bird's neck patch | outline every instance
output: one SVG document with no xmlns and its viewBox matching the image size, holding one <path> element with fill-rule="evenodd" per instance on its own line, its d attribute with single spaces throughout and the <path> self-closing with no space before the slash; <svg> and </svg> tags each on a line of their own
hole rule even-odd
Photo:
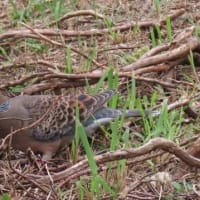
<svg viewBox="0 0 200 200">
<path fill-rule="evenodd" d="M 0 105 L 0 112 L 7 112 L 9 108 L 9 102 L 7 101 L 1 104 Z"/>
</svg>

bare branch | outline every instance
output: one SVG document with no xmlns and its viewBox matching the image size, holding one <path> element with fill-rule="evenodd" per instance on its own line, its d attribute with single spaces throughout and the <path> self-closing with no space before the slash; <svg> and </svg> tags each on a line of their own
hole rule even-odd
<svg viewBox="0 0 200 200">
<path fill-rule="evenodd" d="M 154 138 L 156 139 L 152 139 L 147 143 L 140 147 L 136 148 L 124 149 L 118 150 L 114 152 L 108 152 L 101 155 L 98 155 L 94 157 L 95 160 L 98 165 L 104 163 L 118 160 L 125 159 L 133 158 L 147 154 L 158 149 L 161 149 L 172 154 L 173 154 L 182 160 L 182 161 L 191 166 L 200 167 L 200 160 L 190 155 L 185 151 L 178 146 L 172 141 L 167 139 L 161 138 Z M 69 181 L 71 180 L 71 176 L 79 171 L 84 170 L 88 167 L 88 160 L 86 159 L 81 161 L 69 168 L 53 175 L 52 174 L 52 179 L 55 181 L 53 182 L 65 179 L 65 181 Z M 48 176 L 43 176 L 38 180 L 44 183 L 45 182 L 49 182 L 50 180 Z"/>
</svg>

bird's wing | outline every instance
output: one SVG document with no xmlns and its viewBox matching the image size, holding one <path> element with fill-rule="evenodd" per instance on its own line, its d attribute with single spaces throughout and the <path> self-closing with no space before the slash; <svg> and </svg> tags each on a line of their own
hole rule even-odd
<svg viewBox="0 0 200 200">
<path fill-rule="evenodd" d="M 36 127 L 32 129 L 31 134 L 35 139 L 45 141 L 49 141 L 56 140 L 65 136 L 73 136 L 75 128 L 76 110 L 77 106 L 79 110 L 79 118 L 82 123 L 88 118 L 105 103 L 107 102 L 110 97 L 114 94 L 114 90 L 110 90 L 105 92 L 94 95 L 82 94 L 75 97 L 73 96 L 62 96 L 51 98 L 49 96 L 38 100 L 38 102 L 31 106 L 33 108 L 28 107 L 31 109 L 32 118 L 34 114 L 34 118 L 37 119 L 39 116 L 46 115 L 42 121 Z M 34 111 L 39 107 L 40 112 Z"/>
<path fill-rule="evenodd" d="M 77 98 L 79 102 L 81 102 L 86 110 L 92 113 L 93 113 L 100 108 L 108 101 L 110 97 L 114 95 L 115 91 L 113 90 L 108 90 L 106 91 L 95 95 L 91 95 L 83 94 L 78 96 Z"/>
</svg>

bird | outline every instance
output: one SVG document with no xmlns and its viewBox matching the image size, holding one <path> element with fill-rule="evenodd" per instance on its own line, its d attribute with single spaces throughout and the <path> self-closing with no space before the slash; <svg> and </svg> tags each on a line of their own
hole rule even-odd
<svg viewBox="0 0 200 200">
<path fill-rule="evenodd" d="M 75 134 L 76 113 L 77 107 L 79 111 L 79 119 L 85 129 L 86 134 L 90 136 L 101 126 L 107 125 L 114 120 L 122 116 L 129 117 L 139 117 L 143 114 L 138 110 L 130 110 L 114 109 L 106 107 L 105 103 L 115 94 L 115 90 L 107 90 L 107 91 L 99 93 L 95 95 L 90 95 L 85 93 L 78 95 L 66 95 L 68 96 L 60 95 L 21 95 L 8 99 L 5 101 L 0 103 L 0 138 L 5 138 L 10 132 L 18 130 L 15 135 L 13 133 L 11 145 L 14 148 L 25 152 L 29 149 L 36 153 L 42 153 L 42 160 L 50 160 L 58 151 L 62 147 L 71 143 Z M 26 128 L 28 126 L 41 119 L 36 125 Z M 150 111 L 151 115 L 156 115 L 156 112 Z M 149 114 L 149 111 L 145 111 L 145 114 Z"/>
</svg>

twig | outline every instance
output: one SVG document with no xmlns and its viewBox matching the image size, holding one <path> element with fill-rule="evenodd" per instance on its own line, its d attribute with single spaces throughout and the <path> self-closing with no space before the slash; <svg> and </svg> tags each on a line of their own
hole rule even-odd
<svg viewBox="0 0 200 200">
<path fill-rule="evenodd" d="M 17 63 L 13 63 L 0 66 L 0 70 L 4 70 L 9 69 L 13 67 L 26 67 L 28 65 L 33 65 L 37 66 L 38 64 L 47 66 L 54 69 L 57 68 L 62 69 L 65 67 L 61 66 L 60 66 L 56 64 L 52 64 L 51 62 L 44 60 L 40 59 L 40 60 L 28 62 Z"/>
<path fill-rule="evenodd" d="M 141 58 L 142 59 L 153 56 L 163 51 L 164 51 L 168 50 L 171 44 L 169 43 L 165 44 L 163 44 L 151 49 L 151 50 L 144 54 Z"/>
<path fill-rule="evenodd" d="M 161 149 L 172 154 L 173 154 L 182 160 L 182 161 L 191 166 L 200 167 L 200 160 L 190 155 L 170 140 L 162 138 L 154 138 L 156 139 L 152 139 L 147 143 L 140 147 L 136 148 L 132 148 L 124 150 L 125 149 L 114 151 L 116 152 L 108 152 L 101 155 L 94 156 L 95 161 L 98 165 L 103 163 L 124 159 L 132 158 L 150 153 L 151 151 L 155 151 L 157 149 Z M 78 171 L 82 170 L 88 167 L 88 160 L 86 159 L 81 161 L 69 168 L 58 173 L 55 173 L 52 177 L 54 181 L 58 181 L 64 179 L 69 181 L 71 180 L 68 180 L 68 176 L 70 176 Z M 39 181 L 47 183 L 50 181 L 48 176 L 45 176 L 41 178 L 40 177 Z"/>
<path fill-rule="evenodd" d="M 37 77 L 43 77 L 45 75 L 50 74 L 47 72 L 43 72 L 41 73 L 36 73 L 25 76 L 18 80 L 7 82 L 6 84 L 2 84 L 1 83 L 0 88 L 4 88 L 12 86 L 21 84 L 25 83 L 25 82 Z"/>
<path fill-rule="evenodd" d="M 200 46 L 200 42 L 197 39 L 197 38 L 192 37 L 187 40 L 187 43 L 183 44 L 177 48 L 169 51 L 171 52 L 165 52 L 165 53 L 149 57 L 143 58 L 145 59 L 140 59 L 134 63 L 133 63 L 122 68 L 122 71 L 127 72 L 125 71 L 130 71 L 135 70 L 140 68 L 145 67 L 152 65 L 159 64 L 163 62 L 165 62 L 182 57 L 186 55 L 191 51 L 189 50 L 193 50 L 196 48 Z"/>
<path fill-rule="evenodd" d="M 140 81 L 150 82 L 151 83 L 158 84 L 164 87 L 172 88 L 176 88 L 176 85 L 168 82 L 159 80 L 154 78 L 145 77 L 141 76 L 135 76 L 130 74 L 130 72 L 124 72 L 126 73 L 120 72 L 119 71 L 119 76 L 122 77 L 133 77 L 135 80 Z"/>
<path fill-rule="evenodd" d="M 22 29 L 20 30 L 8 31 L 4 33 L 0 34 L 0 40 L 3 40 L 9 38 L 24 38 L 28 37 L 39 38 L 34 34 L 32 34 L 33 31 L 46 36 L 57 36 L 61 35 L 64 37 L 69 37 L 88 36 L 92 36 L 105 35 L 103 34 L 108 33 L 111 31 L 125 31 L 130 29 L 136 26 L 142 28 L 146 28 L 152 26 L 154 26 L 160 24 L 164 24 L 166 21 L 166 17 L 164 17 L 159 21 L 149 21 L 139 22 L 131 21 L 133 22 L 128 22 L 125 24 L 116 26 L 111 28 L 107 28 L 99 30 L 100 29 L 95 29 L 87 31 L 74 31 L 67 30 L 43 29 L 38 29 L 26 30 Z M 176 10 L 173 14 L 169 15 L 172 18 L 170 19 L 174 19 L 177 17 L 183 14 L 185 11 L 184 9 L 178 9 L 180 10 Z"/>
<path fill-rule="evenodd" d="M 97 50 L 97 54 L 103 53 L 103 52 L 116 50 L 125 49 L 131 49 L 140 48 L 141 46 L 140 42 L 139 44 L 138 42 L 137 44 L 130 46 L 122 44 L 117 45 L 113 46 L 112 46 L 109 48 L 102 49 L 98 51 Z"/>
<path fill-rule="evenodd" d="M 175 102 L 171 103 L 173 104 L 168 105 L 168 111 L 171 111 L 179 107 L 185 106 L 189 104 L 190 100 L 189 98 L 184 98 L 186 99 L 179 100 Z"/>
<path fill-rule="evenodd" d="M 42 81 L 46 80 L 48 82 L 40 83 L 26 87 L 23 91 L 24 94 L 31 94 L 49 89 L 60 88 L 66 88 L 83 86 L 85 82 L 86 78 L 88 80 L 90 84 L 95 84 L 98 80 L 98 79 L 102 77 L 104 71 L 102 71 L 98 73 L 91 73 L 71 74 L 67 74 L 60 72 L 56 72 L 52 73 L 46 73 L 48 72 L 42 73 L 37 73 L 29 75 L 26 76 L 18 80 L 14 81 L 8 82 L 5 84 L 0 85 L 0 88 L 5 88 L 23 83 L 37 77 L 38 78 Z M 125 72 L 118 72 L 119 77 L 132 77 L 139 81 L 144 81 L 154 83 L 161 85 L 165 87 L 174 88 L 176 87 L 176 84 L 173 84 L 153 78 L 149 78 L 136 75 L 133 74 L 135 73 Z M 53 81 L 52 78 L 57 79 L 65 79 L 67 80 L 59 81 Z M 79 82 L 73 82 L 70 80 L 76 80 L 79 79 Z M 52 80 L 49 82 L 47 80 Z"/>
<path fill-rule="evenodd" d="M 26 94 L 30 95 L 35 93 L 42 92 L 49 89 L 67 88 L 74 88 L 78 87 L 85 86 L 85 81 L 86 80 L 82 79 L 78 81 L 54 81 L 52 80 L 47 82 L 35 84 L 30 86 L 28 86 L 22 90 L 22 94 Z M 98 80 L 98 79 L 89 79 L 88 82 L 90 84 L 94 84 L 99 81 Z"/>
<path fill-rule="evenodd" d="M 160 64 L 158 65 L 150 66 L 147 68 L 142 68 L 138 69 L 133 72 L 135 75 L 140 75 L 146 73 L 155 72 L 159 72 L 166 71 L 170 69 L 170 66 L 166 64 Z"/>
<path fill-rule="evenodd" d="M 77 11 L 73 11 L 75 12 L 68 13 L 61 17 L 57 20 L 54 21 L 49 24 L 49 26 L 55 25 L 56 23 L 60 24 L 59 23 L 67 19 L 69 19 L 73 17 L 82 16 L 86 16 L 90 15 L 95 17 L 97 18 L 104 19 L 104 16 L 100 14 L 99 15 L 96 11 L 92 10 L 79 10 Z"/>
<path fill-rule="evenodd" d="M 24 175 L 17 170 L 12 166 L 11 160 L 11 156 L 10 149 L 11 151 L 12 136 L 14 135 L 10 135 L 8 144 L 8 149 L 7 147 L 8 151 L 8 163 L 11 170 L 19 176 L 22 177 L 32 183 L 37 187 L 41 189 L 43 192 L 48 193 L 48 189 L 43 187 L 32 179 Z"/>
<path fill-rule="evenodd" d="M 49 42 L 49 43 L 57 46 L 66 48 L 68 46 L 66 45 L 61 43 L 54 40 L 52 40 L 46 36 L 35 29 L 32 28 L 26 24 L 22 23 L 21 24 L 34 33 L 38 36 L 45 41 Z M 82 52 L 81 52 L 77 49 L 73 47 L 70 47 L 71 50 L 87 59 L 91 61 L 93 61 L 91 62 L 97 66 L 97 67 L 106 68 L 106 67 L 97 62 L 95 59 L 90 59 L 87 55 Z M 63 36 L 61 33 L 60 36 Z"/>
</svg>

